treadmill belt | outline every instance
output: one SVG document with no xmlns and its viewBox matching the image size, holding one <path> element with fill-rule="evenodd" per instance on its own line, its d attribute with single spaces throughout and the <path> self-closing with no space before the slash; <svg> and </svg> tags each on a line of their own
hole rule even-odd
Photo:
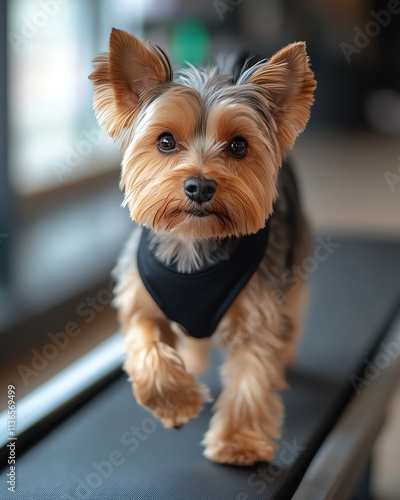
<svg viewBox="0 0 400 500">
<path fill-rule="evenodd" d="M 234 467 L 212 463 L 202 455 L 201 441 L 211 416 L 211 404 L 206 405 L 198 417 L 179 430 L 164 430 L 158 420 L 136 403 L 124 374 L 86 403 L 17 459 L 17 493 L 8 493 L 2 480 L 2 498 L 44 500 L 69 499 L 205 500 L 218 499 L 241 500 L 278 498 L 287 499 L 291 497 L 307 466 L 346 403 L 355 392 L 348 378 L 362 369 L 362 360 L 369 355 L 379 341 L 383 326 L 397 307 L 400 296 L 400 243 L 374 242 L 332 237 L 332 241 L 341 243 L 326 260 L 317 263 L 309 274 L 310 302 L 305 331 L 300 343 L 298 360 L 288 373 L 290 388 L 282 393 L 286 410 L 281 447 L 274 462 L 257 464 L 253 467 Z M 205 379 L 215 399 L 221 391 L 217 368 L 224 354 L 214 351 L 210 369 Z"/>
</svg>

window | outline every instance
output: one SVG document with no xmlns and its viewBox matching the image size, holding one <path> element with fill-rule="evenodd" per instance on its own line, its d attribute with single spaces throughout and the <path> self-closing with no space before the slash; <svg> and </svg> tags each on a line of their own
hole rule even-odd
<svg viewBox="0 0 400 500">
<path fill-rule="evenodd" d="M 87 78 L 91 71 L 91 59 L 102 49 L 100 41 L 107 41 L 109 28 L 101 21 L 112 15 L 117 19 L 132 8 L 132 2 L 122 1 L 112 2 L 112 11 L 109 2 L 50 0 L 37 3 L 29 0 L 13 0 L 9 5 L 8 25 L 9 59 L 9 111 L 11 140 L 9 154 L 11 179 L 13 186 L 20 195 L 29 195 L 56 188 L 62 183 L 70 183 L 114 167 L 118 162 L 118 153 L 111 140 L 99 128 L 91 108 L 91 83 Z M 138 32 L 139 26 L 132 27 Z"/>
<path fill-rule="evenodd" d="M 2 1 L 1 10 L 2 23 L 0 32 L 3 70 L 0 77 L 0 103 L 6 110 L 1 117 L 1 142 L 9 149 L 1 148 L 0 222 L 0 300 L 0 330 L 9 334 L 8 339 L 14 339 L 11 351 L 20 347 L 19 339 L 32 341 L 35 331 L 47 332 L 41 321 L 35 328 L 32 318 L 43 317 L 52 309 L 60 306 L 103 280 L 108 280 L 111 269 L 132 225 L 127 212 L 120 208 L 122 196 L 118 189 L 120 153 L 110 139 L 98 127 L 92 108 L 92 89 L 88 76 L 92 70 L 91 62 L 94 56 L 107 49 L 110 27 L 115 25 L 141 35 L 144 1 L 135 1 L 133 17 L 132 1 L 122 0 L 113 1 L 45 0 L 38 2 L 27 0 Z M 21 328 L 20 337 L 12 329 L 29 321 L 29 328 Z"/>
</svg>

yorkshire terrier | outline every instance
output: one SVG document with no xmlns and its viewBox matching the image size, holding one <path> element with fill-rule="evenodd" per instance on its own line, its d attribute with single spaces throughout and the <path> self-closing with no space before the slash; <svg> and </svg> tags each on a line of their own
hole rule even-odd
<svg viewBox="0 0 400 500">
<path fill-rule="evenodd" d="M 206 365 L 211 338 L 226 348 L 227 354 L 221 372 L 224 388 L 215 406 L 209 429 L 204 438 L 205 455 L 216 462 L 244 465 L 273 460 L 284 412 L 279 391 L 285 387 L 285 366 L 293 360 L 295 339 L 301 323 L 304 289 L 293 276 L 293 266 L 301 264 L 309 251 L 309 235 L 291 168 L 283 159 L 307 124 L 316 86 L 304 43 L 291 43 L 269 59 L 252 64 L 247 60 L 241 69 L 228 73 L 213 67 L 182 69 L 174 80 L 170 59 L 161 47 L 140 41 L 126 31 L 112 29 L 109 51 L 94 59 L 94 70 L 90 77 L 94 86 L 94 107 L 99 123 L 111 137 L 120 141 L 123 155 L 120 185 L 132 219 L 138 224 L 120 260 L 115 300 L 126 343 L 125 370 L 129 376 L 137 401 L 160 419 L 166 428 L 179 427 L 198 415 L 204 403 L 210 400 L 208 389 L 196 379 Z"/>
</svg>

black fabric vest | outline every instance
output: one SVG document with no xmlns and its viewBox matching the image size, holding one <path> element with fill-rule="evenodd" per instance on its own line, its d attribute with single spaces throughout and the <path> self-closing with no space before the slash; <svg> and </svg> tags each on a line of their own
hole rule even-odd
<svg viewBox="0 0 400 500">
<path fill-rule="evenodd" d="M 148 236 L 149 230 L 144 227 L 138 249 L 137 261 L 139 273 L 146 288 L 168 319 L 177 323 L 186 330 L 189 335 L 198 338 L 210 337 L 217 327 L 224 314 L 251 278 L 257 269 L 266 251 L 269 235 L 268 223 L 264 228 L 254 234 L 239 238 L 230 259 L 219 263 L 202 271 L 190 273 L 180 273 L 158 261 L 148 245 Z"/>
</svg>

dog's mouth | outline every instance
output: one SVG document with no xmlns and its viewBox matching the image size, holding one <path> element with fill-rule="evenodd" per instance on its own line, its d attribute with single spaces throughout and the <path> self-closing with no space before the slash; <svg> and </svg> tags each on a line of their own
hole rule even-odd
<svg viewBox="0 0 400 500">
<path fill-rule="evenodd" d="M 183 213 L 189 217 L 187 221 L 190 225 L 190 218 L 193 222 L 194 219 L 201 219 L 205 221 L 202 225 L 203 228 L 208 225 L 213 223 L 213 229 L 214 233 L 217 229 L 222 232 L 228 232 L 233 234 L 235 230 L 235 226 L 234 222 L 228 213 L 224 211 L 216 210 L 212 210 L 204 208 L 196 207 L 192 207 L 194 208 L 184 210 L 179 213 Z M 207 218 L 209 218 L 212 217 L 209 223 L 207 222 Z M 215 234 L 214 236 L 219 237 L 219 234 Z"/>
<path fill-rule="evenodd" d="M 185 213 L 193 217 L 198 218 L 204 218 L 214 216 L 223 224 L 225 225 L 232 226 L 233 223 L 231 217 L 226 213 L 222 211 L 211 210 L 203 209 L 197 208 L 199 209 L 187 210 Z"/>
<path fill-rule="evenodd" d="M 186 211 L 187 214 L 192 216 L 195 217 L 208 217 L 212 215 L 217 215 L 216 213 L 211 211 L 198 209 L 196 210 Z"/>
</svg>

